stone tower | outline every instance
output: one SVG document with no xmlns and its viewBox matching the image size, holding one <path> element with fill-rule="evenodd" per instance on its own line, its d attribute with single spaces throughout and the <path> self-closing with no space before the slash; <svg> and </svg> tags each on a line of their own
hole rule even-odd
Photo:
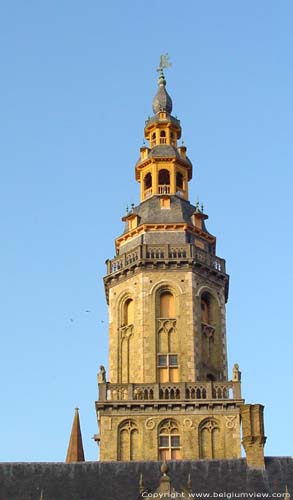
<svg viewBox="0 0 293 500">
<path fill-rule="evenodd" d="M 99 400 L 95 403 L 100 433 L 94 437 L 100 444 L 100 461 L 206 459 L 240 458 L 241 454 L 240 422 L 242 414 L 246 424 L 245 444 L 253 456 L 256 447 L 256 467 L 263 467 L 263 425 L 254 425 L 253 419 L 263 419 L 260 404 L 255 412 L 253 404 L 245 409 L 241 395 L 239 367 L 234 364 L 232 380 L 228 378 L 226 343 L 225 307 L 228 297 L 229 277 L 226 273 L 224 260 L 216 255 L 216 239 L 206 228 L 207 216 L 201 207 L 190 204 L 187 185 L 192 178 L 192 164 L 186 153 L 186 147 L 178 144 L 181 134 L 180 121 L 172 115 L 172 101 L 166 90 L 166 83 L 162 68 L 160 68 L 157 93 L 153 101 L 153 116 L 146 121 L 144 132 L 148 145 L 142 147 L 135 168 L 136 179 L 140 184 L 140 203 L 123 217 L 125 228 L 123 234 L 116 239 L 116 258 L 107 261 L 107 273 L 104 282 L 109 311 L 109 382 L 102 366 L 98 376 L 99 388 Z"/>
</svg>

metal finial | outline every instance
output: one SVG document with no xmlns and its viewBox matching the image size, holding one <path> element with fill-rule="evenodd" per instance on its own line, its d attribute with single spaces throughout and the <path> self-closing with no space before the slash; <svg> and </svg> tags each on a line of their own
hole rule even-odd
<svg viewBox="0 0 293 500">
<path fill-rule="evenodd" d="M 127 204 L 126 209 L 126 213 L 128 213 L 129 212 L 129 208 Z"/>
<path fill-rule="evenodd" d="M 161 71 L 159 70 L 164 69 L 172 66 L 172 65 L 169 59 L 169 54 L 167 53 L 160 55 L 160 63 L 158 68 L 157 71 Z"/>
<path fill-rule="evenodd" d="M 201 211 L 204 212 L 204 206 L 202 202 L 201 207 Z"/>
<path fill-rule="evenodd" d="M 167 84 L 166 83 L 164 75 L 164 69 L 171 67 L 171 62 L 170 62 L 168 53 L 167 53 L 160 55 L 160 63 L 158 69 L 157 67 L 157 72 L 159 72 L 159 76 L 158 83 L 163 85 Z"/>
</svg>

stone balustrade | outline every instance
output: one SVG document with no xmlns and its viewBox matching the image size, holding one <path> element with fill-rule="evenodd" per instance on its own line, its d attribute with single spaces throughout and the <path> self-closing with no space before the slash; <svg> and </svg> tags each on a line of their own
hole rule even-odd
<svg viewBox="0 0 293 500">
<path fill-rule="evenodd" d="M 107 276 L 119 272 L 133 264 L 134 265 L 139 265 L 140 263 L 147 262 L 152 260 L 170 262 L 185 259 L 205 266 L 221 273 L 225 273 L 225 262 L 224 260 L 201 249 L 192 244 L 178 245 L 172 245 L 168 244 L 164 245 L 148 245 L 144 244 L 138 246 L 122 255 L 110 260 L 107 260 Z"/>
<path fill-rule="evenodd" d="M 107 383 L 99 384 L 99 399 L 110 401 L 139 401 L 178 400 L 182 401 L 199 400 L 237 400 L 241 399 L 241 391 L 240 382 L 235 382 L 229 381 L 225 382 L 215 381 L 205 381 L 201 382 L 173 383 L 137 384 L 115 384 Z"/>
</svg>

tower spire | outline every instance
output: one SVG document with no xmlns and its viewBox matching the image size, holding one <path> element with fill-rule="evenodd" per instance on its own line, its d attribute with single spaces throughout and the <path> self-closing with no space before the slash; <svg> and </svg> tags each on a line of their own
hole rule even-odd
<svg viewBox="0 0 293 500">
<path fill-rule="evenodd" d="M 66 459 L 66 463 L 77 462 L 84 462 L 85 460 L 81 432 L 79 416 L 79 409 L 75 407 L 75 412 L 73 422 L 71 434 L 67 454 Z"/>
<path fill-rule="evenodd" d="M 160 63 L 157 69 L 159 73 L 158 84 L 158 90 L 153 100 L 153 111 L 155 115 L 160 112 L 165 112 L 171 115 L 172 109 L 172 102 L 171 98 L 167 92 L 165 86 L 166 88 L 166 82 L 164 74 L 164 69 L 170 67 L 171 65 L 168 54 L 164 54 L 160 56 Z"/>
</svg>

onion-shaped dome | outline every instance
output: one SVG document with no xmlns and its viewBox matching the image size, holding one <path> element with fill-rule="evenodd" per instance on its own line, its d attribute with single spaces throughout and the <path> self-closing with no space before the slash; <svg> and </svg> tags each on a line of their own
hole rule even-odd
<svg viewBox="0 0 293 500">
<path fill-rule="evenodd" d="M 171 114 L 172 110 L 172 102 L 171 98 L 167 92 L 165 86 L 166 88 L 166 82 L 162 68 L 160 71 L 160 75 L 158 81 L 158 90 L 153 100 L 153 106 L 152 104 L 154 114 L 156 114 L 160 112 L 165 112 L 169 114 Z"/>
</svg>

